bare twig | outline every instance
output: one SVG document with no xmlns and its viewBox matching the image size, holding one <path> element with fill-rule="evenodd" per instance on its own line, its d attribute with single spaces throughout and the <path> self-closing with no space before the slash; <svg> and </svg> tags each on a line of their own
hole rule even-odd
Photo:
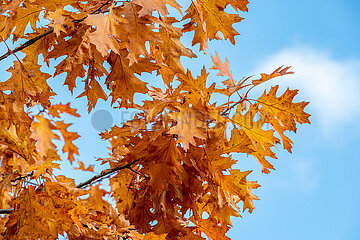
<svg viewBox="0 0 360 240">
<path fill-rule="evenodd" d="M 243 102 L 246 98 L 247 97 L 241 97 L 239 101 L 234 103 L 234 104 L 229 107 L 222 112 L 221 115 L 223 116 L 227 114 L 230 110 L 239 104 Z"/>
<path fill-rule="evenodd" d="M 222 116 L 226 115 L 230 110 L 236 106 L 241 103 L 245 100 L 248 100 L 248 98 L 247 98 L 249 93 L 253 88 L 257 86 L 258 85 L 253 85 L 253 86 L 249 88 L 243 97 L 240 96 L 240 100 L 232 105 L 232 106 L 229 107 L 221 113 Z"/>
<path fill-rule="evenodd" d="M 21 65 L 22 69 L 23 67 L 22 62 L 20 60 L 17 56 L 9 47 L 5 40 L 1 37 L 1 39 L 4 43 L 6 46 L 8 50 L 9 55 L 10 54 L 13 54 Z"/>
<path fill-rule="evenodd" d="M 137 174 L 140 176 L 141 176 L 141 173 L 137 171 L 130 167 L 128 167 L 128 169 Z M 150 177 L 145 174 L 143 177 L 148 180 L 150 180 Z"/>
<path fill-rule="evenodd" d="M 139 159 L 138 159 L 124 165 L 115 167 L 104 172 L 100 174 L 94 176 L 88 180 L 84 182 L 77 185 L 76 184 L 76 188 L 81 188 L 85 187 L 93 182 L 106 176 L 117 171 L 124 169 L 126 169 L 126 168 L 131 170 L 132 169 L 131 166 L 136 163 Z"/>
</svg>

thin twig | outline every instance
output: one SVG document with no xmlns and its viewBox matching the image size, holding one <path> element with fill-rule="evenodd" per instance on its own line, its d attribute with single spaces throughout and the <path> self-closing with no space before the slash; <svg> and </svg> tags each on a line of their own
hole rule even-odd
<svg viewBox="0 0 360 240">
<path fill-rule="evenodd" d="M 141 173 L 137 171 L 130 167 L 128 167 L 128 169 L 140 176 L 141 176 Z M 150 177 L 145 174 L 144 177 L 145 179 L 150 180 Z"/>
<path fill-rule="evenodd" d="M 112 1 L 112 0 L 108 0 L 108 1 L 102 4 L 99 8 L 92 12 L 92 14 L 100 13 L 103 7 L 109 4 L 110 1 Z"/>
<path fill-rule="evenodd" d="M 241 97 L 239 101 L 234 103 L 234 104 L 229 107 L 221 113 L 219 113 L 223 116 L 227 114 L 227 112 L 228 112 L 233 108 L 244 101 L 246 99 L 245 97 Z"/>
<path fill-rule="evenodd" d="M 126 168 L 131 169 L 131 166 L 136 163 L 139 159 L 138 159 L 124 165 L 115 167 L 100 174 L 94 176 L 88 180 L 84 182 L 77 185 L 76 184 L 76 188 L 81 188 L 85 187 L 93 182 L 110 174 L 115 172 Z"/>
<path fill-rule="evenodd" d="M 5 40 L 1 37 L 1 39 L 4 43 L 6 46 L 8 50 L 9 55 L 10 54 L 13 54 L 21 65 L 22 69 L 23 67 L 22 62 L 20 60 L 17 56 L 9 47 Z"/>
<path fill-rule="evenodd" d="M 223 116 L 229 111 L 236 106 L 241 103 L 245 100 L 248 100 L 247 95 L 248 97 L 249 92 L 255 87 L 258 85 L 253 85 L 253 86 L 249 88 L 243 97 L 240 97 L 240 100 L 232 105 L 232 106 L 229 107 L 220 114 Z"/>
</svg>

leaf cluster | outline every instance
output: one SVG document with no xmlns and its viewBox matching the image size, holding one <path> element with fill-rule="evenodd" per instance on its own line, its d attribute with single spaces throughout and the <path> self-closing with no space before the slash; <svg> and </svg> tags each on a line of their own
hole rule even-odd
<svg viewBox="0 0 360 240">
<path fill-rule="evenodd" d="M 261 74 L 259 78 L 247 77 L 238 80 L 233 76 L 228 59 L 223 62 L 217 53 L 212 58 L 212 68 L 226 81 L 210 83 L 209 73 L 204 67 L 196 77 L 182 65 L 181 58 L 196 58 L 196 54 L 180 41 L 183 34 L 193 33 L 192 45 L 199 45 L 201 54 L 207 54 L 209 40 L 229 39 L 234 45 L 237 32 L 232 25 L 243 20 L 238 14 L 247 10 L 248 0 L 193 0 L 184 12 L 176 0 L 128 0 L 124 1 L 106 0 L 1 0 L 0 5 L 0 35 L 2 43 L 8 47 L 8 52 L 0 57 L 0 61 L 10 56 L 15 57 L 14 65 L 7 70 L 12 74 L 9 78 L 0 82 L 0 207 L 5 215 L 0 219 L 3 239 L 57 239 L 60 234 L 71 239 L 205 239 L 230 239 L 225 235 L 232 226 L 231 217 L 238 217 L 247 209 L 252 213 L 257 197 L 251 191 L 261 186 L 255 181 L 246 180 L 250 172 L 237 169 L 232 153 L 243 153 L 254 157 L 261 164 L 264 174 L 274 168 L 268 158 L 276 158 L 273 148 L 280 143 L 291 153 L 292 141 L 285 135 L 286 131 L 296 132 L 297 123 L 309 123 L 309 114 L 303 111 L 308 102 L 293 102 L 298 90 L 287 90 L 280 95 L 276 85 L 258 98 L 249 98 L 255 87 L 273 78 L 293 73 L 286 67 L 280 67 L 270 74 Z M 83 88 L 77 98 L 87 97 L 89 113 L 100 99 L 109 100 L 114 107 L 133 109 L 138 113 L 133 118 L 99 134 L 102 139 L 111 143 L 111 155 L 107 158 L 98 159 L 99 163 L 106 165 L 108 169 L 77 186 L 73 179 L 52 173 L 54 169 L 60 169 L 61 155 L 65 154 L 72 165 L 77 160 L 79 171 L 93 171 L 95 166 L 87 166 L 78 159 L 79 151 L 74 142 L 81 136 L 69 130 L 71 123 L 65 123 L 62 117 L 66 114 L 75 117 L 81 116 L 68 104 L 55 104 L 50 101 L 56 94 L 48 84 L 48 80 L 62 73 L 66 74 L 64 83 L 73 94 L 81 79 Z M 156 74 L 164 87 L 158 88 L 144 80 L 143 73 Z M 49 74 L 40 69 L 43 64 L 51 65 L 55 59 L 59 59 L 54 75 Z M 106 191 L 97 183 L 104 178 L 109 178 L 110 184 Z M 148 99 L 141 102 L 135 100 L 134 94 L 144 94 Z M 23 44 L 12 50 L 8 46 L 9 40 L 16 44 L 26 40 Z M 53 140 L 63 140 L 64 146 L 59 150 Z M 221 103 L 213 100 L 216 95 L 228 100 Z M 169 14 L 168 5 L 179 12 L 174 15 Z M 26 55 L 21 60 L 16 54 L 20 51 Z M 105 201 L 110 196 L 116 204 Z"/>
</svg>

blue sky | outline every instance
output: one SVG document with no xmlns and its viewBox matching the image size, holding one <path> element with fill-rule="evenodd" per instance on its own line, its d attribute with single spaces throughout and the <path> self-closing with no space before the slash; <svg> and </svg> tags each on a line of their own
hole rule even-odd
<svg viewBox="0 0 360 240">
<path fill-rule="evenodd" d="M 214 55 L 216 49 L 222 59 L 228 58 L 235 78 L 266 72 L 267 73 L 282 65 L 291 65 L 296 74 L 275 80 L 269 85 L 280 84 L 283 90 L 287 87 L 301 89 L 297 101 L 310 101 L 307 111 L 312 115 L 311 120 L 312 124 L 299 126 L 297 134 L 291 134 L 294 143 L 293 154 L 289 154 L 279 146 L 278 160 L 271 161 L 277 170 L 267 175 L 261 173 L 261 168 L 255 160 L 241 155 L 234 156 L 239 160 L 238 167 L 242 170 L 255 169 L 249 178 L 257 181 L 263 186 L 255 191 L 261 200 L 255 202 L 255 209 L 252 214 L 244 213 L 242 218 L 233 220 L 234 227 L 228 235 L 233 239 L 268 239 L 287 240 L 338 239 L 355 240 L 360 239 L 360 189 L 359 185 L 360 155 L 358 150 L 360 139 L 360 128 L 358 122 L 360 114 L 360 81 L 358 71 L 360 67 L 360 1 L 318 0 L 287 1 L 283 0 L 250 1 L 248 13 L 243 14 L 245 20 L 235 26 L 241 35 L 236 38 L 236 46 L 232 46 L 229 42 L 211 42 L 209 52 Z M 65 75 L 61 75 L 49 81 L 53 88 L 62 93 L 55 99 L 60 99 L 64 103 L 71 101 L 73 107 L 81 108 L 81 119 L 67 119 L 74 124 L 71 130 L 78 131 L 82 138 L 76 142 L 80 150 L 80 159 L 89 164 L 95 164 L 94 157 L 106 157 L 106 147 L 97 136 L 98 132 L 91 126 L 91 115 L 86 117 L 86 98 L 76 100 L 61 86 Z M 128 119 L 132 112 L 109 109 L 109 104 L 100 100 L 96 109 L 106 109 L 111 112 L 115 123 Z M 204 64 L 208 69 L 212 66 L 210 55 L 201 56 L 193 62 L 183 62 L 197 75 Z M 80 182 L 94 175 L 90 173 L 81 173 L 67 170 L 66 175 L 72 174 Z M 10 61 L 3 61 L 1 67 L 1 77 L 5 78 L 4 69 L 11 65 Z M 190 42 L 191 36 L 185 36 L 183 40 Z M 1 43 L 1 53 L 7 51 Z M 97 173 L 103 170 L 98 166 Z M 80 89 L 74 95 L 81 94 Z"/>
<path fill-rule="evenodd" d="M 276 170 L 268 175 L 261 174 L 260 169 L 252 159 L 241 159 L 238 165 L 255 169 L 252 176 L 263 186 L 256 191 L 261 200 L 255 203 L 256 208 L 252 214 L 243 214 L 243 218 L 234 220 L 234 227 L 229 236 L 233 239 L 334 239 L 360 239 L 360 196 L 359 179 L 360 155 L 358 151 L 360 136 L 358 120 L 360 103 L 360 80 L 357 73 L 360 68 L 360 1 L 337 1 L 333 0 L 323 1 L 275 1 L 252 1 L 249 5 L 249 13 L 245 15 L 245 19 L 237 28 L 241 34 L 237 39 L 237 47 L 226 48 L 222 55 L 229 58 L 234 75 L 240 76 L 245 73 L 254 74 L 261 72 L 268 72 L 280 65 L 291 65 L 296 74 L 273 82 L 282 86 L 300 89 L 299 101 L 303 99 L 310 101 L 307 111 L 312 115 L 311 120 L 312 124 L 300 126 L 297 134 L 293 135 L 294 143 L 293 155 L 280 149 L 278 160 L 273 161 Z"/>
</svg>

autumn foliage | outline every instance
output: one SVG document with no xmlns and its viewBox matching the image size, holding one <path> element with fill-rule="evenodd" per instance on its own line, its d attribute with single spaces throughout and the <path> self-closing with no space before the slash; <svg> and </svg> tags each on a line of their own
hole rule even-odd
<svg viewBox="0 0 360 240">
<path fill-rule="evenodd" d="M 243 153 L 257 160 L 266 174 L 274 168 L 268 159 L 276 157 L 273 151 L 276 144 L 281 144 L 291 153 L 292 141 L 285 135 L 287 131 L 297 132 L 297 123 L 309 123 L 309 115 L 303 111 L 308 102 L 292 102 L 299 90 L 279 91 L 277 85 L 257 97 L 253 89 L 273 78 L 293 73 L 286 67 L 280 67 L 269 74 L 262 74 L 258 77 L 245 77 L 233 76 L 228 59 L 221 59 L 216 51 L 208 47 L 208 40 L 229 40 L 233 45 L 238 34 L 233 25 L 241 21 L 241 11 L 247 11 L 248 0 L 195 0 L 184 3 L 174 0 L 128 0 L 124 1 L 106 0 L 0 0 L 0 43 L 9 50 L 0 57 L 1 61 L 12 59 L 14 64 L 7 70 L 12 75 L 7 79 L 0 79 L 0 191 L 1 235 L 3 239 L 57 239 L 60 234 L 70 239 L 206 239 L 229 239 L 226 234 L 232 225 L 231 217 L 239 217 L 242 211 L 253 212 L 256 197 L 251 191 L 260 186 L 256 181 L 246 180 L 251 171 L 240 171 L 232 153 Z M 82 136 L 68 130 L 71 123 L 64 122 L 63 115 L 79 116 L 77 110 L 64 103 L 55 104 L 50 101 L 56 94 L 46 81 L 59 74 L 65 78 L 64 83 L 72 93 L 82 80 L 83 91 L 78 97 L 87 97 L 89 113 L 100 99 L 109 100 L 114 107 L 133 109 L 138 112 L 133 119 L 116 125 L 100 134 L 102 139 L 111 143 L 110 157 L 98 159 L 98 163 L 109 167 L 86 182 L 75 184 L 75 180 L 62 175 L 55 175 L 52 170 L 60 168 L 61 158 L 79 166 L 79 171 L 92 171 L 87 162 L 80 162 L 75 140 Z M 194 76 L 180 61 L 184 58 L 197 58 L 196 54 L 209 54 L 214 64 L 209 70 L 204 67 L 199 76 Z M 162 87 L 156 87 L 143 79 L 143 73 L 153 73 Z M 43 64 L 49 65 L 58 58 L 55 74 L 51 75 L 41 70 Z M 180 38 L 186 34 L 192 37 L 192 42 L 200 51 L 183 45 Z M 62 150 L 56 147 L 54 140 L 64 141 Z M 110 186 L 98 184 L 104 178 L 109 178 Z M 219 77 L 210 80 L 209 73 L 212 69 Z M 110 196 L 116 204 L 104 200 L 103 196 Z M 19 46 L 13 50 L 8 46 L 11 41 Z M 147 98 L 137 98 L 133 95 L 142 95 Z M 215 99 L 228 99 L 222 102 Z"/>
</svg>

